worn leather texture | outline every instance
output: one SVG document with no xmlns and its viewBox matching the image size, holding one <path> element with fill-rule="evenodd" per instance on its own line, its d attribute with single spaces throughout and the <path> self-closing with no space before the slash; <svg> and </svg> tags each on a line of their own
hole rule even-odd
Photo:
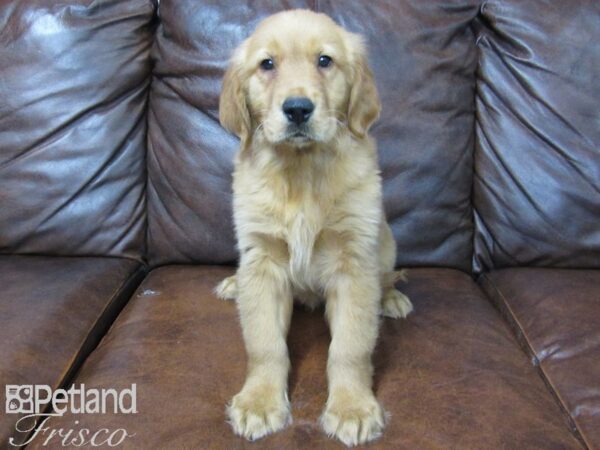
<svg viewBox="0 0 600 450">
<path fill-rule="evenodd" d="M 236 3 L 235 7 L 226 8 L 219 1 L 163 0 L 159 8 L 160 22 L 153 51 L 156 62 L 150 98 L 148 175 L 149 259 L 153 265 L 172 263 L 221 263 L 234 261 L 237 256 L 231 216 L 231 172 L 238 141 L 219 126 L 217 106 L 222 77 L 232 50 L 250 34 L 259 20 L 281 8 L 306 7 L 327 13 L 348 29 L 365 35 L 370 49 L 370 60 L 383 103 L 382 117 L 371 130 L 378 141 L 386 211 L 398 246 L 398 264 L 444 266 L 470 270 L 472 257 L 472 215 L 470 201 L 474 139 L 474 93 L 477 53 L 471 23 L 478 12 L 478 2 L 466 0 L 449 4 L 443 1 L 383 1 L 372 3 L 360 1 L 279 2 L 261 1 Z"/>
<path fill-rule="evenodd" d="M 25 0 L 17 2 L 1 2 L 0 12 L 0 253 L 119 256 L 142 259 L 145 241 L 145 154 L 147 93 L 151 68 L 149 53 L 153 36 L 151 26 L 155 9 L 151 0 L 98 1 L 74 0 L 67 2 Z"/>
<path fill-rule="evenodd" d="M 581 270 L 518 268 L 500 270 L 483 275 L 480 280 L 483 287 L 512 324 L 523 345 L 532 356 L 534 363 L 539 366 L 548 383 L 572 418 L 589 448 L 600 448 L 600 326 L 600 270 Z"/>
<path fill-rule="evenodd" d="M 151 271 L 97 349 L 86 362 L 75 381 L 89 387 L 126 388 L 137 382 L 137 415 L 79 415 L 80 426 L 94 430 L 124 428 L 135 436 L 128 439 L 125 448 L 200 448 L 231 449 L 255 447 L 266 449 L 298 448 L 339 449 L 342 445 L 327 438 L 316 424 L 326 399 L 326 362 L 329 335 L 321 309 L 311 313 L 296 307 L 288 340 L 291 356 L 290 397 L 294 420 L 291 426 L 254 444 L 233 435 L 225 416 L 225 405 L 242 386 L 245 372 L 245 355 L 235 303 L 216 299 L 211 290 L 222 278 L 231 274 L 233 269 L 218 267 L 168 266 Z M 416 312 L 406 320 L 384 319 L 375 358 L 375 390 L 385 409 L 391 413 L 388 425 L 381 440 L 368 448 L 469 449 L 492 448 L 562 449 L 582 447 L 570 432 L 566 417 L 519 346 L 509 328 L 469 276 L 451 269 L 417 269 L 409 271 L 409 282 L 399 287 L 413 299 Z M 68 427 L 76 417 L 68 415 L 49 421 L 48 426 Z M 44 448 L 42 439 L 27 448 Z"/>
<path fill-rule="evenodd" d="M 0 343 L 0 386 L 3 392 L 6 385 L 44 384 L 55 388 L 68 381 L 102 337 L 143 276 L 140 265 L 136 261 L 114 258 L 19 256 L 0 255 Z M 0 447 L 17 448 L 8 445 L 8 437 L 15 437 L 18 444 L 25 436 L 15 432 L 15 424 L 22 415 L 5 413 L 3 400 L 0 418 Z M 32 424 L 21 422 L 20 429 L 28 429 Z"/>
<path fill-rule="evenodd" d="M 581 268 L 600 268 L 600 122 L 599 118 L 600 30 L 600 3 L 594 0 L 566 1 L 562 2 L 502 0 L 483 2 L 478 42 L 479 60 L 477 88 L 477 116 L 474 193 L 475 221 L 476 226 L 474 268 L 478 272 L 493 268 L 524 265 Z"/>
</svg>

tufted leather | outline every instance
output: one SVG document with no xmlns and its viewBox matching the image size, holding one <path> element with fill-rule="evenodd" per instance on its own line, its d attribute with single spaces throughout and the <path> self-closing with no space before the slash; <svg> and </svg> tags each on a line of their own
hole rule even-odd
<svg viewBox="0 0 600 450">
<path fill-rule="evenodd" d="M 525 265 L 600 268 L 600 124 L 598 109 L 599 101 L 600 46 L 594 44 L 600 40 L 600 4 L 593 0 L 558 2 L 503 0 L 484 2 L 481 16 L 482 26 L 478 37 L 479 61 L 477 88 L 477 131 L 474 186 L 475 228 L 474 270 L 481 271 L 493 268 Z"/>
<path fill-rule="evenodd" d="M 152 37 L 150 24 L 155 8 L 150 0 L 54 2 L 55 0 L 2 2 L 0 15 L 0 253 L 124 256 L 141 260 L 144 255 L 145 235 L 145 168 L 146 100 L 151 66 L 149 56 Z"/>
</svg>

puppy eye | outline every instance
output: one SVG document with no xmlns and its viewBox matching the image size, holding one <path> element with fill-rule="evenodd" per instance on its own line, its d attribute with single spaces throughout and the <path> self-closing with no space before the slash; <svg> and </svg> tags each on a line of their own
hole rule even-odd
<svg viewBox="0 0 600 450">
<path fill-rule="evenodd" d="M 326 55 L 321 55 L 319 58 L 318 62 L 318 66 L 322 68 L 326 68 L 330 66 L 333 63 L 332 58 Z"/>
<path fill-rule="evenodd" d="M 265 59 L 260 62 L 260 66 L 263 70 L 268 71 L 273 70 L 274 68 L 274 63 L 272 59 L 268 58 L 269 59 Z"/>
</svg>

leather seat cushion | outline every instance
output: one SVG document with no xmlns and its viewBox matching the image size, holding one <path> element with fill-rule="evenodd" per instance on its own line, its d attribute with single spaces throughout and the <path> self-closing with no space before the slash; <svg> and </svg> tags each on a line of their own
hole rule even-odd
<svg viewBox="0 0 600 450">
<path fill-rule="evenodd" d="M 502 270 L 482 276 L 481 281 L 484 288 L 510 320 L 524 346 L 530 353 L 534 362 L 539 365 L 544 376 L 572 418 L 586 443 L 592 449 L 600 446 L 600 270 L 576 270 L 520 268 Z"/>
<path fill-rule="evenodd" d="M 376 368 L 375 387 L 377 396 L 391 416 L 383 438 L 371 448 L 578 448 L 580 444 L 570 432 L 565 416 L 501 317 L 468 275 L 452 269 L 416 269 L 409 272 L 410 281 L 401 288 L 414 300 L 415 312 L 406 320 L 383 319 L 380 339 L 374 360 Z M 211 290 L 222 278 L 231 274 L 234 269 L 218 267 L 165 266 L 150 273 L 97 349 L 86 362 L 75 381 L 88 387 L 125 388 L 137 383 L 137 414 L 67 415 L 48 422 L 49 427 L 71 427 L 75 419 L 90 430 L 123 428 L 136 435 L 126 444 L 133 448 L 245 448 L 246 442 L 232 433 L 225 416 L 225 405 L 242 386 L 245 373 L 245 355 L 235 303 L 216 300 Z M 318 418 L 326 400 L 326 363 L 329 335 L 322 311 L 308 312 L 296 307 L 288 340 L 293 368 L 289 381 L 294 423 L 283 431 L 260 441 L 259 448 L 341 448 L 340 444 L 328 439 L 318 426 Z M 42 448 L 42 440 L 38 440 L 29 448 Z"/>
<path fill-rule="evenodd" d="M 131 260 L 112 258 L 29 256 L 0 256 L 0 344 L 0 386 L 42 384 L 56 388 L 69 380 L 106 331 L 143 276 L 141 265 Z M 24 438 L 15 434 L 15 425 L 21 414 L 4 414 L 0 414 L 0 443 L 3 448 L 10 436 Z M 25 424 L 21 423 L 20 429 L 25 428 Z"/>
</svg>

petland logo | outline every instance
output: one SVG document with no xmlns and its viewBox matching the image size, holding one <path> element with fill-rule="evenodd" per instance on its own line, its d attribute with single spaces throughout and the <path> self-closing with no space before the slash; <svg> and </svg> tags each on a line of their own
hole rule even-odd
<svg viewBox="0 0 600 450">
<path fill-rule="evenodd" d="M 76 428 L 51 428 L 49 422 L 52 417 L 59 417 L 68 412 L 72 414 L 137 414 L 137 387 L 135 383 L 129 388 L 120 390 L 112 389 L 87 389 L 83 383 L 78 387 L 74 385 L 67 389 L 57 389 L 53 391 L 49 385 L 6 385 L 5 393 L 7 414 L 26 414 L 16 422 L 15 427 L 16 431 L 25 435 L 31 433 L 25 442 L 19 442 L 12 436 L 8 442 L 15 447 L 21 447 L 31 443 L 37 436 L 42 442 L 42 446 L 59 443 L 63 446 L 92 447 L 105 446 L 114 447 L 120 445 L 126 439 L 134 436 L 121 427 L 113 431 L 103 428 L 96 431 L 87 428 L 79 427 L 79 420 L 73 421 Z M 52 411 L 46 414 L 46 410 Z"/>
</svg>

